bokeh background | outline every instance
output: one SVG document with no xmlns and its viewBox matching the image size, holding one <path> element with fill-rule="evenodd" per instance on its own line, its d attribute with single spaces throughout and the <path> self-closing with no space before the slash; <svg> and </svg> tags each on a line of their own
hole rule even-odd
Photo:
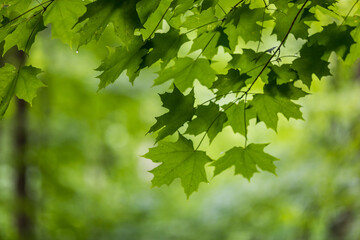
<svg viewBox="0 0 360 240">
<path fill-rule="evenodd" d="M 132 86 L 123 74 L 115 84 L 97 92 L 96 68 L 108 50 L 102 46 L 114 44 L 111 31 L 105 34 L 98 44 L 93 43 L 77 52 L 55 39 L 51 39 L 50 28 L 39 35 L 27 63 L 45 70 L 40 77 L 47 86 L 39 91 L 32 107 L 27 106 L 25 126 L 28 139 L 23 153 L 26 160 L 27 197 L 26 202 L 18 200 L 15 191 L 17 169 L 13 159 L 19 154 L 14 142 L 18 103 L 14 100 L 4 119 L 0 123 L 0 239 L 16 239 L 17 231 L 15 224 L 16 213 L 21 207 L 29 214 L 35 239 L 54 240 L 110 240 L 114 239 L 135 240 L 185 240 L 199 239 L 210 240 L 325 239 L 360 239 L 360 66 L 358 61 L 350 65 L 332 56 L 331 71 L 333 76 L 321 80 L 315 79 L 308 96 L 298 101 L 303 107 L 305 121 L 286 120 L 281 115 L 277 134 L 263 125 L 252 123 L 249 132 L 249 141 L 262 143 L 271 142 L 266 151 L 280 159 L 277 164 L 277 176 L 263 172 L 254 176 L 250 182 L 240 176 L 233 176 L 233 169 L 214 178 L 209 167 L 210 184 L 201 184 L 199 190 L 187 200 L 178 180 L 169 187 L 151 188 L 151 175 L 148 171 L 156 166 L 149 160 L 141 157 L 154 143 L 154 135 L 144 135 L 155 121 L 155 117 L 164 112 L 158 93 L 166 90 L 168 86 L 151 87 L 152 81 L 156 76 L 153 69 L 144 70 Z M 232 135 L 231 129 L 227 126 L 210 147 L 205 145 L 203 149 L 210 148 L 210 155 L 217 156 L 233 146 L 242 144 L 242 137 Z"/>
</svg>

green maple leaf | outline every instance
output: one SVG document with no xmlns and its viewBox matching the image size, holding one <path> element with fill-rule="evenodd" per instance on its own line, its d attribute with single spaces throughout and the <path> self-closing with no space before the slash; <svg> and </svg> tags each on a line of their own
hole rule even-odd
<svg viewBox="0 0 360 240">
<path fill-rule="evenodd" d="M 286 10 L 287 12 L 289 1 L 285 1 L 273 0 L 269 0 L 269 5 L 273 4 L 276 5 L 276 9 L 279 11 L 284 13 L 285 15 Z"/>
<path fill-rule="evenodd" d="M 258 120 L 263 121 L 268 128 L 272 128 L 273 130 L 277 131 L 278 113 L 282 113 L 287 119 L 291 118 L 298 119 L 303 119 L 302 114 L 300 110 L 300 105 L 294 103 L 288 99 L 280 95 L 271 95 L 266 93 L 264 94 L 255 94 L 251 103 L 252 108 L 256 112 Z"/>
<path fill-rule="evenodd" d="M 329 56 L 332 51 L 336 52 L 337 55 L 341 57 L 345 60 L 346 57 L 350 51 L 350 48 L 355 42 L 351 35 L 351 33 L 356 27 L 345 26 L 347 25 L 338 26 L 334 23 L 324 27 L 323 31 L 313 35 L 309 39 L 310 45 L 315 44 L 326 47 L 326 53 L 327 51 Z"/>
<path fill-rule="evenodd" d="M 186 56 L 185 58 L 179 58 L 175 60 L 175 64 L 171 67 L 158 72 L 159 76 L 155 81 L 154 84 L 157 85 L 161 84 L 169 80 L 173 79 L 176 86 L 183 92 L 188 88 L 191 88 L 195 79 L 198 79 L 201 84 L 205 86 L 210 87 L 215 79 L 216 75 L 214 70 L 211 68 L 208 60 L 200 58 L 195 60 Z"/>
<path fill-rule="evenodd" d="M 145 57 L 144 63 L 148 66 L 150 66 L 156 62 L 161 59 L 163 63 L 162 66 L 166 66 L 170 60 L 176 57 L 179 49 L 182 44 L 188 41 L 187 35 L 180 35 L 178 30 L 171 28 L 167 33 L 159 34 L 154 38 L 148 41 L 148 43 L 152 49 Z"/>
<path fill-rule="evenodd" d="M 138 37 L 128 48 L 124 47 L 117 47 L 114 52 L 109 55 L 96 70 L 102 72 L 98 77 L 100 80 L 99 89 L 101 89 L 112 83 L 119 77 L 122 72 L 126 70 L 130 82 L 133 82 L 139 73 L 140 65 L 143 61 L 143 57 L 147 52 L 147 50 L 142 48 L 143 42 Z"/>
<path fill-rule="evenodd" d="M 247 126 L 249 125 L 249 120 L 256 117 L 256 116 L 255 112 L 251 109 L 251 101 L 247 101 L 246 106 L 246 111 L 245 109 L 245 105 L 243 100 L 236 104 L 234 104 L 230 103 L 224 106 L 224 109 L 228 109 L 226 111 L 226 115 L 228 119 L 228 121 L 224 124 L 231 126 L 231 127 L 235 133 L 239 133 L 245 136 Z M 246 125 L 245 122 L 245 114 L 246 116 Z"/>
<path fill-rule="evenodd" d="M 201 9 L 202 11 L 206 10 L 210 8 L 212 8 L 216 6 L 219 0 L 205 0 L 202 2 Z"/>
<path fill-rule="evenodd" d="M 186 12 L 187 11 L 194 5 L 194 0 L 173 0 L 172 5 L 171 3 L 172 13 L 172 17 L 175 17 Z"/>
<path fill-rule="evenodd" d="M 9 14 L 9 12 L 13 13 L 16 13 L 16 15 L 20 15 L 18 14 L 21 13 L 27 10 L 31 3 L 31 1 L 17 0 L 2 0 L 1 3 L 4 4 L 0 7 L 7 6 L 3 8 L 6 9 Z"/>
<path fill-rule="evenodd" d="M 217 42 L 217 46 L 223 46 L 225 48 L 230 49 L 230 43 L 229 39 L 227 35 L 224 31 L 225 29 L 222 27 L 218 27 L 217 30 L 219 31 L 220 35 L 220 36 Z"/>
<path fill-rule="evenodd" d="M 80 36 L 79 47 L 90 42 L 94 38 L 95 40 L 99 40 L 100 36 L 108 25 L 111 22 L 114 26 L 115 32 L 122 41 L 123 45 L 127 45 L 131 44 L 135 37 L 134 32 L 136 28 L 140 28 L 141 26 L 140 20 L 136 11 L 136 5 L 138 0 L 131 1 L 119 0 L 98 0 L 87 5 L 86 4 L 87 10 L 85 14 L 79 18 L 77 24 L 87 20 L 84 26 L 79 30 Z"/>
<path fill-rule="evenodd" d="M 161 1 L 162 0 L 154 0 L 150 1 L 146 0 L 141 0 L 137 2 L 136 7 L 137 12 L 140 20 L 143 25 L 151 15 L 158 7 Z"/>
<path fill-rule="evenodd" d="M 293 69 L 292 69 L 290 64 L 284 64 L 280 66 L 278 66 L 274 65 L 270 67 L 271 69 L 271 70 L 268 75 L 270 80 L 270 78 L 274 78 L 276 79 L 276 83 L 280 85 L 285 83 L 293 81 L 299 79 L 298 73 Z"/>
<path fill-rule="evenodd" d="M 191 121 L 189 123 L 186 133 L 196 136 L 203 132 L 207 132 L 210 142 L 211 143 L 218 133 L 222 131 L 223 125 L 227 120 L 226 114 L 222 110 L 221 112 L 218 105 L 210 101 L 209 105 L 200 105 L 197 109 L 195 114 L 197 117 Z"/>
<path fill-rule="evenodd" d="M 228 35 L 231 49 L 234 50 L 238 42 L 239 35 L 245 42 L 252 41 L 260 41 L 261 26 L 257 22 L 267 21 L 271 19 L 269 15 L 267 14 L 264 15 L 264 9 L 260 8 L 252 9 L 249 8 L 249 5 L 245 5 L 237 8 L 230 13 L 225 22 L 225 33 Z"/>
<path fill-rule="evenodd" d="M 294 86 L 294 82 L 290 82 L 279 85 L 276 84 L 276 79 L 269 84 L 264 85 L 264 92 L 269 95 L 274 96 L 278 95 L 287 99 L 292 100 L 297 100 L 300 98 L 304 97 L 309 94 L 307 93 L 300 88 Z"/>
<path fill-rule="evenodd" d="M 246 86 L 245 81 L 250 78 L 250 76 L 246 74 L 241 74 L 239 70 L 235 69 L 229 69 L 228 73 L 225 75 L 219 74 L 217 79 L 213 84 L 211 88 L 213 89 L 217 89 L 216 95 L 219 97 L 222 97 L 226 95 L 231 92 L 235 92 L 233 93 L 239 92 L 242 88 Z"/>
<path fill-rule="evenodd" d="M 172 0 L 161 0 L 161 1 L 157 9 L 149 16 L 147 20 L 144 24 L 143 27 L 145 28 L 139 30 L 142 35 L 144 40 L 150 38 L 153 33 L 160 27 L 160 24 L 164 18 L 165 15 L 168 11 Z"/>
<path fill-rule="evenodd" d="M 274 15 L 272 16 L 276 18 L 276 24 L 273 30 L 273 33 L 277 35 L 278 40 L 282 40 L 285 36 L 288 31 L 293 20 L 299 11 L 298 5 L 296 4 L 295 4 L 284 13 L 283 11 L 275 11 Z M 292 27 L 291 32 L 296 38 L 298 38 L 307 39 L 309 26 L 304 23 L 306 19 L 300 17 L 302 16 L 304 12 L 301 12 L 299 17 L 296 21 Z"/>
<path fill-rule="evenodd" d="M 193 41 L 192 48 L 191 46 L 190 52 L 192 52 L 201 49 L 202 51 L 202 55 L 210 59 L 215 55 L 217 54 L 218 48 L 217 50 L 218 42 L 218 41 L 220 37 L 220 32 L 216 31 L 212 31 L 208 32 L 205 32 L 201 34 L 196 38 Z"/>
<path fill-rule="evenodd" d="M 1 22 L 0 25 L 1 26 L 0 31 L 0 43 L 12 32 L 16 29 L 17 25 L 16 24 L 18 21 L 9 22 L 11 21 L 8 18 L 4 17 Z"/>
<path fill-rule="evenodd" d="M 243 53 L 241 54 L 232 54 L 232 59 L 229 63 L 229 67 L 234 68 L 238 68 L 240 69 L 242 74 L 246 74 L 253 78 L 257 77 L 258 74 L 261 69 L 267 61 L 268 60 L 270 56 L 268 52 L 256 52 L 251 49 L 243 49 Z M 267 74 L 269 70 L 265 70 L 260 77 L 261 77 L 264 82 L 268 81 L 267 80 Z"/>
<path fill-rule="evenodd" d="M 6 111 L 11 100 L 14 94 L 16 83 L 15 78 L 17 73 L 16 68 L 12 65 L 6 63 L 3 67 L 0 68 L 0 119 L 1 119 Z"/>
<path fill-rule="evenodd" d="M 192 52 L 201 49 L 202 51 L 202 55 L 210 59 L 216 55 L 218 51 L 218 46 L 222 46 L 228 48 L 230 48 L 230 44 L 227 36 L 224 32 L 224 28 L 220 27 L 217 27 L 217 28 L 211 31 L 204 32 L 198 35 L 193 41 L 192 48 L 191 46 L 190 52 Z"/>
<path fill-rule="evenodd" d="M 45 87 L 45 86 L 37 77 L 37 75 L 41 73 L 41 69 L 36 68 L 31 66 L 25 66 L 20 69 L 15 91 L 17 97 L 26 101 L 31 105 L 32 105 L 32 100 L 36 97 L 37 93 L 37 89 L 41 87 Z"/>
<path fill-rule="evenodd" d="M 43 24 L 43 19 L 42 15 L 38 12 L 37 15 L 33 16 L 28 19 L 23 20 L 22 22 L 18 24 L 15 30 L 8 35 L 5 39 L 4 51 L 6 52 L 7 50 L 16 45 L 17 46 L 19 50 L 23 50 L 24 52 L 28 53 L 29 50 L 34 42 L 36 34 L 41 31 L 45 29 L 44 25 Z"/>
<path fill-rule="evenodd" d="M 167 136 L 171 135 L 177 131 L 186 122 L 191 120 L 195 112 L 194 105 L 195 98 L 194 97 L 194 93 L 192 90 L 188 95 L 184 96 L 174 85 L 174 89 L 172 93 L 165 93 L 160 96 L 163 103 L 163 107 L 164 107 L 170 111 L 159 117 L 156 117 L 157 122 L 151 127 L 148 133 L 154 132 L 160 130 L 156 139 L 157 142 L 166 137 Z"/>
<path fill-rule="evenodd" d="M 51 24 L 52 36 L 60 39 L 66 43 L 71 43 L 74 34 L 74 30 L 72 28 L 77 21 L 79 17 L 83 15 L 87 11 L 83 0 L 57 0 L 52 3 L 44 13 L 44 21 L 45 25 Z"/>
<path fill-rule="evenodd" d="M 211 23 L 216 23 L 220 20 L 215 16 L 214 9 L 210 8 L 206 10 L 201 12 L 196 13 L 186 18 L 185 22 L 181 26 L 189 30 L 197 29 L 198 34 L 202 33 L 204 31 L 214 30 L 214 24 Z"/>
<path fill-rule="evenodd" d="M 328 67 L 329 62 L 322 60 L 322 57 L 326 51 L 326 47 L 320 46 L 316 44 L 311 45 L 313 46 L 303 46 L 300 52 L 301 57 L 293 61 L 292 68 L 297 71 L 302 82 L 310 88 L 312 80 L 312 74 L 316 74 L 319 79 L 324 76 L 330 76 L 330 71 Z"/>
<path fill-rule="evenodd" d="M 250 180 L 254 173 L 258 172 L 257 167 L 263 170 L 276 174 L 275 171 L 276 167 L 273 162 L 278 160 L 278 159 L 266 153 L 262 150 L 268 145 L 266 144 L 250 144 L 245 148 L 239 147 L 235 147 L 227 151 L 224 156 L 215 161 L 211 165 L 215 167 L 214 176 L 233 166 L 235 167 L 235 174 L 240 174 L 249 180 Z"/>
<path fill-rule="evenodd" d="M 0 68 L 0 103 L 2 103 L 5 98 L 8 91 L 8 89 L 16 74 L 16 68 L 12 65 L 8 64 L 4 64 L 6 65 Z"/>
<path fill-rule="evenodd" d="M 205 152 L 194 150 L 192 141 L 185 138 L 179 133 L 179 138 L 176 143 L 163 141 L 159 142 L 158 146 L 150 149 L 148 153 L 143 156 L 150 159 L 154 162 L 162 164 L 150 171 L 155 175 L 152 180 L 153 186 L 160 186 L 164 184 L 169 185 L 177 178 L 181 178 L 181 183 L 188 198 L 194 191 L 197 191 L 198 187 L 201 182 L 207 182 L 207 179 L 205 169 L 205 164 L 212 161 L 206 154 Z"/>
</svg>

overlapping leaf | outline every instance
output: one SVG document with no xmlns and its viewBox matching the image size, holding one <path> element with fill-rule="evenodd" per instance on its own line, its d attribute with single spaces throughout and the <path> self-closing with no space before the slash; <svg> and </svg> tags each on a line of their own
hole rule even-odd
<svg viewBox="0 0 360 240">
<path fill-rule="evenodd" d="M 189 123 L 186 133 L 197 136 L 201 133 L 206 132 L 211 142 L 215 138 L 218 133 L 222 131 L 223 125 L 227 120 L 226 113 L 222 112 L 217 104 L 210 102 L 209 105 L 202 105 L 197 108 L 195 114 L 196 118 Z"/>
<path fill-rule="evenodd" d="M 159 72 L 159 77 L 155 81 L 155 85 L 161 84 L 169 80 L 173 79 L 176 86 L 183 92 L 188 88 L 191 88 L 195 79 L 198 79 L 201 84 L 208 87 L 211 87 L 214 80 L 216 76 L 215 71 L 211 68 L 208 60 L 200 58 L 194 60 L 194 59 L 187 57 L 183 58 L 179 58 L 175 60 L 175 64 L 171 67 L 165 69 Z"/>
<path fill-rule="evenodd" d="M 231 127 L 235 133 L 239 133 L 243 135 L 244 137 L 246 134 L 246 130 L 249 124 L 249 120 L 256 117 L 256 112 L 251 109 L 252 105 L 251 106 L 251 101 L 247 101 L 245 107 L 245 101 L 243 100 L 236 104 L 230 103 L 224 106 L 224 109 L 227 109 L 226 113 L 228 120 L 225 124 L 231 126 Z"/>
<path fill-rule="evenodd" d="M 189 39 L 184 35 L 180 35 L 179 31 L 175 29 L 171 29 L 166 33 L 158 34 L 156 38 L 149 40 L 147 43 L 152 50 L 146 55 L 144 64 L 147 66 L 150 66 L 156 62 L 161 59 L 163 63 L 163 66 L 166 66 L 170 60 L 176 57 L 178 52 L 181 45 L 185 43 Z"/>
<path fill-rule="evenodd" d="M 289 29 L 290 28 L 294 18 L 299 13 L 299 9 L 297 4 L 294 4 L 293 6 L 288 9 L 287 8 L 287 12 L 279 11 L 275 11 L 275 12 L 273 16 L 277 19 L 276 24 L 273 30 L 273 33 L 275 33 L 280 41 L 284 38 Z M 291 33 L 297 38 L 307 39 L 309 26 L 305 24 L 305 19 L 302 19 L 301 16 L 303 12 L 300 13 L 300 18 L 297 18 L 297 21 L 293 24 L 291 29 Z"/>
<path fill-rule="evenodd" d="M 4 64 L 6 65 L 0 68 L 0 119 L 2 118 L 4 114 L 7 109 L 12 97 L 13 97 L 16 85 L 16 83 L 15 78 L 17 73 L 16 68 L 12 65 L 8 64 Z"/>
<path fill-rule="evenodd" d="M 323 26 L 323 30 L 310 36 L 309 28 L 316 19 L 315 15 L 319 10 L 325 15 L 337 11 L 336 0 L 279 0 L 257 1 L 219 0 L 136 0 L 132 1 L 118 0 L 96 0 L 90 1 L 72 0 L 59 0 L 48 2 L 49 7 L 44 6 L 45 1 L 23 15 L 29 8 L 32 1 L 18 0 L 6 0 L 0 7 L 0 48 L 4 47 L 5 52 L 13 46 L 28 53 L 37 33 L 44 29 L 43 18 L 46 25 L 51 24 L 53 38 L 57 37 L 69 43 L 75 39 L 79 39 L 79 46 L 87 44 L 92 40 L 99 40 L 105 29 L 110 30 L 114 29 L 119 41 L 118 45 L 109 47 L 109 53 L 97 70 L 101 71 L 99 89 L 114 82 L 125 71 L 132 83 L 141 70 L 154 64 L 161 63 L 155 85 L 172 80 L 175 84 L 173 92 L 162 94 L 161 99 L 168 112 L 156 118 L 156 122 L 148 132 L 157 132 L 158 146 L 151 149 L 145 156 L 161 164 L 152 171 L 154 175 L 153 185 L 158 186 L 171 183 L 174 179 L 179 178 L 188 196 L 198 189 L 200 182 L 206 182 L 205 164 L 211 161 L 205 152 L 194 150 L 193 143 L 180 134 L 177 142 L 165 142 L 164 138 L 184 129 L 187 134 L 196 135 L 206 132 L 211 142 L 225 126 L 230 126 L 234 132 L 246 136 L 249 120 L 255 118 L 276 131 L 279 112 L 287 118 L 302 119 L 300 105 L 292 102 L 308 94 L 296 86 L 294 82 L 300 80 L 310 88 L 314 74 L 319 78 L 330 75 L 328 57 L 332 51 L 344 59 L 351 55 L 352 62 L 357 59 L 358 51 L 353 46 L 359 35 L 353 30 L 358 28 L 358 19 L 349 11 L 345 17 L 343 12 L 336 12 L 337 18 L 346 19 L 341 25 L 331 24 Z M 243 147 L 234 147 L 213 164 L 216 175 L 230 167 L 235 165 L 235 174 L 240 174 L 249 179 L 260 169 L 275 173 L 275 158 L 264 152 L 265 144 L 253 144 Z M 0 68 L 0 115 L 4 113 L 11 99 L 15 95 L 31 103 L 36 94 L 36 90 L 44 85 L 36 78 L 40 70 L 30 66 L 21 68 L 18 72 L 12 65 L 6 64 Z M 211 98 L 206 105 L 194 106 L 195 101 L 194 90 L 185 96 L 184 93 L 194 86 L 195 79 L 215 93 L 215 97 Z M 300 50 L 300 55 L 291 63 L 282 64 L 283 49 L 292 50 L 291 41 L 285 41 L 289 34 L 307 41 Z M 265 33 L 275 33 L 278 41 L 266 38 Z M 235 96 L 234 101 L 220 107 L 219 103 Z M 263 94 L 253 90 L 261 84 L 265 84 Z M 238 46 L 239 39 L 243 39 L 246 45 Z M 198 56 L 186 55 L 201 50 Z M 250 96 L 246 103 L 239 97 Z M 221 57 L 228 59 L 225 63 Z M 258 81 L 259 76 L 264 83 Z M 227 99 L 220 99 L 229 95 Z"/>
<path fill-rule="evenodd" d="M 149 16 L 146 21 L 143 25 L 143 29 L 140 30 L 144 40 L 146 40 L 150 38 L 153 33 L 160 27 L 165 15 L 168 11 L 170 7 L 172 0 L 161 0 L 157 7 Z"/>
<path fill-rule="evenodd" d="M 150 128 L 149 133 L 154 132 L 160 130 L 156 139 L 157 142 L 164 138 L 174 133 L 185 123 L 191 120 L 195 112 L 194 105 L 194 93 L 192 90 L 188 95 L 184 96 L 175 86 L 172 93 L 165 93 L 160 96 L 162 101 L 165 108 L 169 109 L 170 111 L 161 116 L 156 118 L 157 122 Z"/>
<path fill-rule="evenodd" d="M 66 43 L 71 43 L 74 33 L 72 29 L 76 23 L 79 17 L 85 13 L 86 9 L 85 5 L 83 0 L 59 0 L 53 2 L 48 8 L 44 15 L 44 25 L 51 24 L 52 37 L 62 39 Z"/>
<path fill-rule="evenodd" d="M 121 40 L 124 45 L 128 45 L 132 43 L 133 39 L 135 38 L 134 33 L 135 29 L 141 27 L 141 23 L 136 10 L 136 5 L 138 0 L 129 1 L 121 0 L 98 0 L 86 5 L 87 9 L 85 14 L 79 18 L 77 24 L 81 23 L 87 20 L 85 24 L 80 30 L 80 39 L 79 46 L 86 44 L 93 39 L 98 40 L 105 29 L 111 22 L 114 26 L 115 32 Z"/>
<path fill-rule="evenodd" d="M 19 50 L 22 50 L 28 53 L 28 52 L 35 40 L 36 34 L 41 31 L 45 29 L 43 22 L 43 18 L 39 11 L 36 15 L 32 16 L 28 19 L 25 19 L 18 24 L 15 30 L 10 33 L 5 39 L 5 43 L 4 50 L 5 52 L 12 47 L 16 45 Z"/>
<path fill-rule="evenodd" d="M 336 52 L 338 56 L 342 57 L 344 60 L 350 51 L 350 46 L 354 44 L 355 42 L 351 35 L 351 31 L 355 29 L 355 27 L 345 26 L 346 25 L 338 26 L 334 23 L 324 27 L 323 31 L 314 35 L 309 38 L 309 44 L 317 44 L 326 47 L 325 51 L 329 53 L 332 51 Z"/>
<path fill-rule="evenodd" d="M 217 75 L 217 80 L 213 83 L 212 88 L 213 89 L 217 89 L 216 95 L 219 97 L 223 97 L 232 92 L 234 93 L 238 93 L 242 88 L 246 86 L 245 81 L 250 78 L 250 76 L 246 74 L 241 74 L 239 70 L 235 69 L 230 69 L 226 75 L 221 74 Z"/>
<path fill-rule="evenodd" d="M 257 23 L 260 22 L 266 21 L 271 19 L 269 15 L 263 11 L 265 10 L 260 8 L 250 9 L 249 5 L 245 5 L 237 8 L 226 18 L 226 27 L 225 32 L 229 37 L 231 49 L 235 50 L 235 46 L 237 45 L 238 41 L 238 37 L 242 37 L 245 42 L 252 41 L 260 41 L 261 37 L 261 31 L 262 27 Z"/>
<path fill-rule="evenodd" d="M 147 53 L 147 49 L 142 49 L 143 42 L 139 38 L 134 40 L 128 48 L 124 47 L 118 47 L 112 52 L 110 54 L 107 59 L 105 59 L 102 63 L 96 70 L 102 72 L 98 77 L 100 80 L 99 89 L 103 88 L 112 83 L 119 77 L 122 72 L 126 70 L 129 78 L 130 82 L 133 82 L 138 75 L 140 66 L 143 60 L 143 56 Z"/>
<path fill-rule="evenodd" d="M 302 48 L 300 52 L 301 58 L 296 59 L 292 64 L 292 68 L 298 72 L 299 76 L 303 83 L 309 87 L 311 86 L 312 79 L 312 75 L 315 74 L 320 80 L 324 76 L 330 75 L 330 71 L 328 67 L 329 62 L 323 60 L 322 57 L 326 51 L 326 47 L 317 45 L 318 44 L 314 44 L 310 47 L 306 45 Z"/>
</svg>

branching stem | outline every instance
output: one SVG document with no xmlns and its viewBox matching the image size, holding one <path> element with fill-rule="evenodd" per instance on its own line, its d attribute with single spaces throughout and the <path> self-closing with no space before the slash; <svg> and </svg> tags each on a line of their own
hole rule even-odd
<svg viewBox="0 0 360 240">
<path fill-rule="evenodd" d="M 271 62 L 274 57 L 280 50 L 280 49 L 284 44 L 294 25 L 300 14 L 309 0 L 306 0 L 302 5 L 301 7 L 294 18 L 287 32 L 282 40 L 280 44 L 275 51 L 270 57 L 261 70 L 254 80 L 250 85 L 246 91 L 238 98 L 236 99 L 230 104 L 221 112 L 219 113 L 211 123 L 205 132 L 202 138 L 196 148 L 195 151 L 199 148 L 208 132 L 217 119 L 221 116 L 221 114 L 225 112 L 234 105 L 238 101 L 245 97 L 245 99 L 247 95 L 256 82 L 260 77 L 261 75 L 265 70 Z M 242 2 L 245 0 L 241 0 L 243 1 L 240 1 L 230 10 L 228 14 Z M 246 148 L 247 140 L 247 136 L 245 136 L 245 146 Z M 244 106 L 244 111 L 246 111 L 245 108 L 247 106 Z M 246 118 L 245 120 L 245 125 L 246 123 Z M 243 114 L 246 116 L 246 113 Z M 245 103 L 246 105 L 246 100 Z M 246 125 L 245 128 L 246 130 Z"/>
<path fill-rule="evenodd" d="M 267 67 L 273 58 L 280 50 L 280 49 L 284 44 L 293 27 L 294 26 L 297 19 L 302 11 L 309 0 L 306 0 L 302 5 L 292 22 L 287 32 L 282 40 L 280 44 L 275 51 L 270 57 L 261 70 L 249 87 L 246 91 L 248 93 L 256 82 Z"/>
</svg>

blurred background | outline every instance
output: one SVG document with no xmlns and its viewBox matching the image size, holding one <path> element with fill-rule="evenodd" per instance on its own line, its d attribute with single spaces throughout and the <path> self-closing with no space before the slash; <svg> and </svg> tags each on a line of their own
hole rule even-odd
<svg viewBox="0 0 360 240">
<path fill-rule="evenodd" d="M 277 135 L 261 123 L 250 127 L 249 138 L 250 142 L 271 143 L 265 150 L 280 159 L 277 163 L 277 176 L 263 172 L 254 176 L 250 182 L 240 176 L 233 176 L 233 169 L 212 179 L 213 168 L 209 168 L 210 184 L 201 184 L 199 190 L 187 200 L 178 180 L 169 187 L 151 188 L 151 175 L 148 171 L 156 166 L 149 160 L 141 157 L 154 143 L 154 136 L 144 134 L 155 121 L 154 117 L 164 112 L 158 93 L 166 90 L 168 86 L 151 88 L 154 69 L 144 70 L 132 86 L 123 74 L 114 84 L 98 92 L 95 69 L 108 52 L 102 45 L 112 45 L 111 32 L 105 34 L 98 45 L 94 43 L 76 52 L 56 39 L 51 39 L 50 30 L 46 30 L 38 36 L 27 63 L 44 70 L 40 77 L 47 86 L 39 91 L 32 107 L 13 101 L 4 119 L 0 123 L 0 239 L 17 239 L 18 230 L 27 225 L 28 239 L 75 240 L 107 240 L 198 239 L 215 240 L 312 239 L 360 239 L 360 77 L 359 62 L 349 65 L 333 56 L 331 67 L 334 77 L 314 81 L 310 95 L 298 101 L 303 107 L 305 121 L 286 120 L 281 115 Z M 237 144 L 242 139 L 233 135 L 227 126 L 211 146 L 210 155 L 215 156 Z M 23 126 L 23 141 L 19 143 L 19 123 Z M 25 163 L 18 163 L 17 158 L 25 158 Z M 23 108 L 23 115 L 19 115 L 19 108 Z M 19 171 L 24 177 L 19 179 Z"/>
</svg>

